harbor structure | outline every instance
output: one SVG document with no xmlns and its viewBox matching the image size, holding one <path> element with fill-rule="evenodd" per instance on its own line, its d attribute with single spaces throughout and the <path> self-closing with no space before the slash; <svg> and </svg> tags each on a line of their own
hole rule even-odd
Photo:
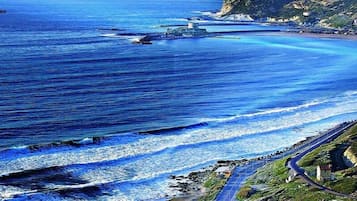
<svg viewBox="0 0 357 201">
<path fill-rule="evenodd" d="M 187 27 L 169 28 L 167 30 L 165 34 L 168 37 L 195 37 L 206 36 L 208 33 L 206 29 L 202 28 L 200 28 L 198 23 L 193 22 L 189 22 L 187 26 Z"/>
</svg>

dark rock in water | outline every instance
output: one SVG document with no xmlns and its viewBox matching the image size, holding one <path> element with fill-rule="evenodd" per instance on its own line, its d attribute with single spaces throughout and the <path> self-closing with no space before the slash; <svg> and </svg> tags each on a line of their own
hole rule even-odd
<svg viewBox="0 0 357 201">
<path fill-rule="evenodd" d="M 66 145 L 78 147 L 79 146 L 79 142 L 78 144 L 79 141 L 65 141 L 61 144 Z"/>
<path fill-rule="evenodd" d="M 100 144 L 104 139 L 104 137 L 94 137 L 90 138 L 86 138 L 81 140 L 72 140 L 59 142 L 55 142 L 47 144 L 40 144 L 32 145 L 28 146 L 28 149 L 33 152 L 41 150 L 48 149 L 52 148 L 57 147 L 69 146 L 78 148 L 79 147 L 87 145 L 96 144 Z"/>
<path fill-rule="evenodd" d="M 226 160 L 221 160 L 217 161 L 217 164 L 221 165 L 222 164 L 228 164 L 232 161 Z"/>
<path fill-rule="evenodd" d="M 0 176 L 0 184 L 4 186 L 9 186 L 16 187 L 29 190 L 33 190 L 45 192 L 55 192 L 59 194 L 64 197 L 70 198 L 74 198 L 77 200 L 96 200 L 95 198 L 102 195 L 107 192 L 103 192 L 101 185 L 80 186 L 84 184 L 88 184 L 88 181 L 82 179 L 66 171 L 65 167 L 55 166 L 39 169 L 27 170 L 20 172 L 8 174 L 9 175 Z M 63 186 L 58 188 L 52 185 L 59 186 Z"/>
<path fill-rule="evenodd" d="M 40 146 L 39 148 L 39 145 L 32 145 L 28 147 L 30 151 L 34 151 L 39 150 Z"/>
<path fill-rule="evenodd" d="M 98 186 L 90 186 L 82 188 L 78 188 L 62 189 L 57 191 L 61 196 L 66 197 L 78 199 L 79 198 L 83 198 L 85 200 L 89 198 L 95 198 L 98 196 L 102 195 L 102 192 L 100 187 Z M 80 200 L 82 199 L 79 199 Z"/>
<path fill-rule="evenodd" d="M 31 151 L 37 151 L 43 149 L 48 149 L 52 147 L 58 146 L 58 145 L 54 143 L 52 144 L 43 144 L 31 145 L 27 148 Z"/>
<path fill-rule="evenodd" d="M 82 179 L 77 178 L 65 171 L 63 167 L 54 166 L 54 167 L 43 168 L 39 169 L 27 170 L 21 172 L 13 173 L 6 175 L 0 177 L 0 183 L 3 185 L 9 185 L 26 189 L 36 189 L 34 190 L 43 189 L 47 189 L 48 184 L 65 185 L 72 185 L 85 184 L 88 182 Z"/>
<path fill-rule="evenodd" d="M 186 130 L 190 129 L 194 129 L 202 127 L 208 126 L 208 123 L 204 122 L 203 123 L 199 123 L 186 126 L 182 126 L 167 128 L 162 128 L 157 130 L 143 131 L 138 133 L 144 135 L 148 134 L 155 135 L 165 134 L 178 131 Z M 145 36 L 142 40 L 151 40 L 151 36 Z M 157 36 L 152 36 L 155 37 Z"/>
<path fill-rule="evenodd" d="M 193 21 L 192 20 L 198 21 L 205 20 L 200 17 L 191 17 L 186 19 L 189 21 Z"/>
<path fill-rule="evenodd" d="M 125 31 L 125 29 L 113 28 L 98 28 L 98 30 L 107 31 Z"/>
<path fill-rule="evenodd" d="M 93 143 L 96 144 L 100 144 L 104 138 L 102 137 L 93 137 Z"/>
<path fill-rule="evenodd" d="M 0 9 L 0 14 L 4 14 L 8 11 L 5 10 Z"/>
</svg>

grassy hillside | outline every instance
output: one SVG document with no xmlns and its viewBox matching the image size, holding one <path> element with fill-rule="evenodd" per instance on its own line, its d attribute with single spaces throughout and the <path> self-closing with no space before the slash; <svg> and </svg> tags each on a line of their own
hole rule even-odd
<svg viewBox="0 0 357 201">
<path fill-rule="evenodd" d="M 254 175 L 247 181 L 246 186 L 239 191 L 237 195 L 237 199 L 242 200 L 256 201 L 259 200 L 290 201 L 297 201 L 306 200 L 313 201 L 330 200 L 349 201 L 349 199 L 345 199 L 336 197 L 325 192 L 319 191 L 311 188 L 305 184 L 298 180 L 288 183 L 284 182 L 288 175 L 288 170 L 285 166 L 286 158 L 277 161 L 262 168 Z M 254 190 L 258 185 L 263 185 L 265 186 L 263 190 Z M 251 192 L 246 194 L 247 189 Z"/>
<path fill-rule="evenodd" d="M 325 27 L 356 30 L 356 25 L 353 21 L 357 19 L 357 0 L 224 0 L 224 3 L 221 12 L 224 15 L 241 13 L 251 15 L 254 19 L 270 17 L 280 19 L 290 19 L 298 23 L 303 24 L 317 25 Z"/>
<path fill-rule="evenodd" d="M 357 189 L 357 168 L 344 166 L 345 165 L 340 163 L 343 162 L 343 154 L 346 149 L 350 147 L 353 148 L 357 142 L 357 127 L 356 125 L 350 129 L 331 143 L 323 145 L 304 157 L 298 164 L 308 171 L 309 175 L 315 176 L 316 166 L 320 164 L 332 164 L 332 168 L 333 174 L 336 179 L 331 181 L 319 182 L 323 185 L 328 187 L 338 192 L 349 194 L 354 193 Z"/>
<path fill-rule="evenodd" d="M 280 15 L 282 7 L 288 3 L 292 2 L 292 0 L 224 0 L 224 6 L 226 6 L 225 14 L 239 13 L 248 14 L 256 18 L 274 16 Z"/>
<path fill-rule="evenodd" d="M 308 186 L 301 179 L 297 178 L 291 182 L 287 183 L 284 181 L 288 176 L 288 170 L 285 166 L 287 158 L 286 158 L 267 165 L 259 170 L 256 174 L 249 178 L 246 184 L 237 195 L 238 200 L 259 200 L 294 201 L 307 200 L 311 201 L 332 200 L 348 201 L 354 199 L 343 198 L 335 196 Z M 320 183 L 333 189 L 336 191 L 348 194 L 357 194 L 357 168 L 340 167 L 339 158 L 343 152 L 347 147 L 353 147 L 357 141 L 357 124 L 331 143 L 324 145 L 307 155 L 300 161 L 300 165 L 308 172 L 313 179 L 316 171 L 316 165 L 321 164 L 333 164 L 333 174 L 336 179 L 333 180 Z"/>
</svg>

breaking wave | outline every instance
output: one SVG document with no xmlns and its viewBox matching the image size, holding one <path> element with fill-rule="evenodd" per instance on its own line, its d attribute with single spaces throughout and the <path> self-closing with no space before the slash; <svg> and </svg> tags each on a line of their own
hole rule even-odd
<svg viewBox="0 0 357 201">
<path fill-rule="evenodd" d="M 208 164 L 225 157 L 240 158 L 246 154 L 271 152 L 271 142 L 275 147 L 284 145 L 283 140 L 287 146 L 287 133 L 292 133 L 297 126 L 302 128 L 315 123 L 328 122 L 332 119 L 338 119 L 356 115 L 357 111 L 357 93 L 347 92 L 341 96 L 323 100 L 317 100 L 297 106 L 282 108 L 275 108 L 264 111 L 249 114 L 237 115 L 231 118 L 209 120 L 200 123 L 184 126 L 110 136 L 86 138 L 81 140 L 75 140 L 42 145 L 35 145 L 4 150 L 0 152 L 0 192 L 3 197 L 23 196 L 34 193 L 31 186 L 21 185 L 30 179 L 38 180 L 36 195 L 43 193 L 41 189 L 55 194 L 62 190 L 74 193 L 79 189 L 96 188 L 101 191 L 111 189 L 107 186 L 116 186 L 123 192 L 115 195 L 122 199 L 130 193 L 118 186 L 133 182 L 144 182 L 148 180 L 159 180 L 162 185 L 170 174 L 184 171 L 203 164 Z M 252 145 L 267 136 L 277 139 L 252 150 Z M 159 187 L 162 192 L 169 193 L 164 185 Z M 239 147 L 239 152 L 230 152 L 234 147 Z M 296 142 L 296 137 L 291 137 L 291 143 Z"/>
</svg>

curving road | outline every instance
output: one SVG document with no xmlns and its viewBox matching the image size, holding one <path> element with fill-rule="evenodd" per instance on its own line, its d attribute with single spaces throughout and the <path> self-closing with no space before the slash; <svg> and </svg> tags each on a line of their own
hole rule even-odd
<svg viewBox="0 0 357 201">
<path fill-rule="evenodd" d="M 287 166 L 294 171 L 303 178 L 306 182 L 315 187 L 340 196 L 347 196 L 344 194 L 333 191 L 318 184 L 313 181 L 308 177 L 304 174 L 304 170 L 297 165 L 297 163 L 303 156 L 312 151 L 321 145 L 327 142 L 331 141 L 336 138 L 341 134 L 347 129 L 353 126 L 356 122 L 356 121 L 348 123 L 344 123 L 329 131 L 311 141 L 307 143 L 304 143 L 287 151 L 282 154 L 277 155 L 258 161 L 251 161 L 245 165 L 236 167 L 231 176 L 225 185 L 221 190 L 215 199 L 217 201 L 236 201 L 235 195 L 242 185 L 247 178 L 255 173 L 257 169 L 265 165 L 266 163 L 277 160 L 297 152 L 303 151 L 294 157 L 288 162 Z"/>
<path fill-rule="evenodd" d="M 243 166 L 237 166 L 223 188 L 221 190 L 214 200 L 219 201 L 236 201 L 236 193 L 244 182 L 249 176 L 254 174 L 259 167 L 261 167 L 267 163 L 267 160 L 261 160 L 259 161 L 252 161 Z"/>
<path fill-rule="evenodd" d="M 318 138 L 310 143 L 310 148 L 307 149 L 293 157 L 288 161 L 287 166 L 290 169 L 298 176 L 302 179 L 308 184 L 316 188 L 335 195 L 345 197 L 352 197 L 349 195 L 345 194 L 334 191 L 333 190 L 319 184 L 314 181 L 309 177 L 306 175 L 304 169 L 297 165 L 298 161 L 303 157 L 325 143 L 330 142 L 335 139 L 343 133 L 347 129 L 353 126 L 356 122 L 352 122 L 348 123 L 344 123 L 339 126 L 336 128 L 328 132 L 319 138 Z"/>
</svg>

